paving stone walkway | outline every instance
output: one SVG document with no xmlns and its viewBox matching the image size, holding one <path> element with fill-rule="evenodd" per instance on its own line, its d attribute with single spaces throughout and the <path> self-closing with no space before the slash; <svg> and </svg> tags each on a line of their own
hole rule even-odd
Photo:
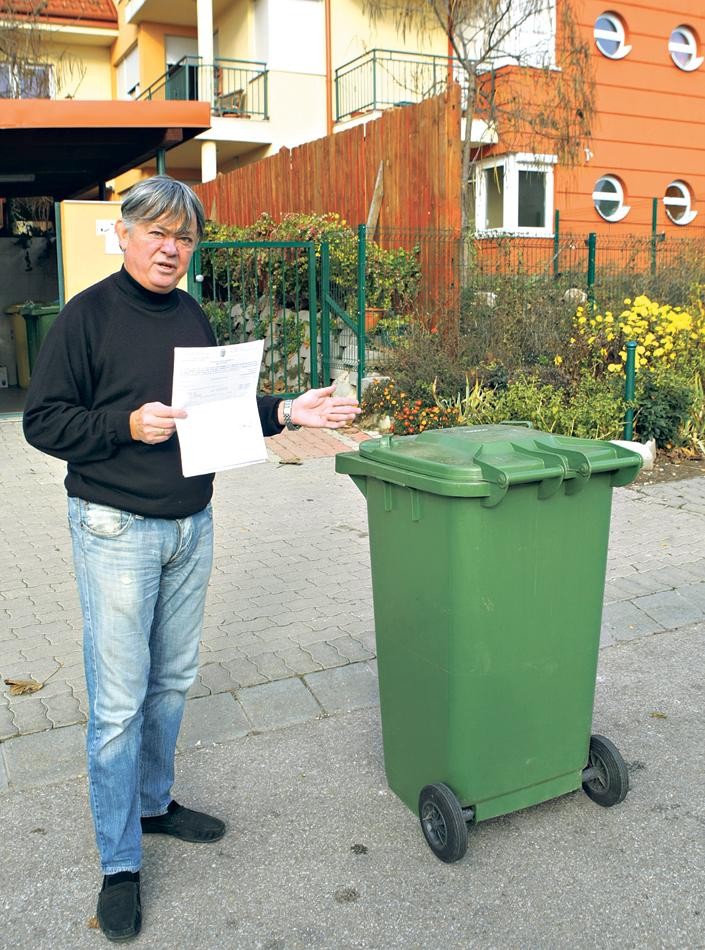
<svg viewBox="0 0 705 950">
<path fill-rule="evenodd" d="M 191 691 L 180 742 L 182 748 L 218 742 L 377 703 L 374 628 L 365 503 L 350 479 L 335 475 L 333 455 L 357 446 L 363 433 L 302 432 L 271 439 L 268 463 L 218 475 L 214 500 L 215 560 L 207 604 L 198 678 Z M 15 697 L 0 683 L 0 789 L 82 773 L 86 696 L 81 653 L 81 616 L 73 578 L 63 483 L 63 463 L 38 453 L 24 443 L 18 419 L 0 419 L 0 678 L 51 680 L 37 693 Z M 705 477 L 685 481 L 629 487 L 615 491 L 602 635 L 602 646 L 672 630 L 705 620 Z"/>
</svg>

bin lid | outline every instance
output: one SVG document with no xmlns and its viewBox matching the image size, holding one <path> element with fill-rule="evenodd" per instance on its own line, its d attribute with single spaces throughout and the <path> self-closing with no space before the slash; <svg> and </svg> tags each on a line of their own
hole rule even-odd
<svg viewBox="0 0 705 950">
<path fill-rule="evenodd" d="M 23 316 L 27 316 L 36 317 L 57 315 L 61 309 L 58 302 L 49 304 L 41 303 L 35 303 L 30 301 L 21 306 L 21 312 Z"/>
<path fill-rule="evenodd" d="M 502 499 L 511 485 L 540 481 L 539 497 L 549 497 L 567 480 L 566 491 L 578 492 L 594 472 L 613 472 L 612 485 L 627 484 L 637 476 L 642 464 L 641 455 L 613 443 L 551 434 L 518 425 L 489 425 L 425 431 L 411 436 L 387 436 L 361 443 L 357 453 L 346 454 L 359 457 L 356 465 L 339 456 L 338 471 L 372 476 L 438 494 L 486 498 L 486 503 L 495 504 Z"/>
</svg>

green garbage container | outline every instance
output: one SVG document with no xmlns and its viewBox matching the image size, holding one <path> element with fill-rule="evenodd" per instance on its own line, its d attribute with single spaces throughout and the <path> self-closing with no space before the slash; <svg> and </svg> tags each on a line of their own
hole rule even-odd
<svg viewBox="0 0 705 950">
<path fill-rule="evenodd" d="M 29 303 L 22 307 L 21 312 L 26 322 L 29 370 L 31 376 L 41 346 L 60 309 L 59 303 L 46 305 L 42 304 Z"/>
<path fill-rule="evenodd" d="M 426 839 L 436 855 L 446 862 L 458 860 L 467 848 L 467 825 L 524 808 L 582 787 L 599 804 L 614 805 L 625 797 L 629 784 L 623 760 L 609 739 L 590 737 L 613 486 L 631 483 L 641 468 L 641 456 L 612 443 L 556 436 L 514 424 L 427 431 L 415 436 L 388 436 L 362 443 L 357 451 L 337 455 L 335 471 L 350 475 L 367 499 L 385 769 L 390 788 L 419 816 Z"/>
<path fill-rule="evenodd" d="M 14 343 L 18 382 L 19 387 L 26 389 L 29 384 L 29 371 L 28 350 L 26 328 L 26 321 L 21 317 L 22 304 L 12 304 L 4 310 L 11 322 L 12 336 Z"/>
</svg>

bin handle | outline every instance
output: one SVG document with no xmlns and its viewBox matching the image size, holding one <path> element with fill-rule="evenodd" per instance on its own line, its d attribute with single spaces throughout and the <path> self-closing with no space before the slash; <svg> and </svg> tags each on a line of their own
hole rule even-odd
<svg viewBox="0 0 705 950">
<path fill-rule="evenodd" d="M 529 475 L 520 472 L 514 473 L 500 469 L 481 457 L 483 446 L 479 447 L 472 460 L 480 469 L 484 480 L 490 484 L 489 494 L 481 500 L 484 507 L 494 507 L 504 498 L 510 485 L 531 482 L 538 482 L 538 497 L 545 500 L 559 490 L 567 473 L 567 466 L 564 460 L 554 452 L 536 451 L 528 449 L 518 444 L 510 443 L 517 453 L 541 460 L 545 465 L 544 478 L 537 479 L 533 472 Z"/>
<path fill-rule="evenodd" d="M 512 426 L 521 426 L 527 428 L 534 429 L 533 423 L 529 420 L 515 420 L 509 419 L 507 420 L 503 420 L 498 423 L 499 425 Z"/>
<path fill-rule="evenodd" d="M 480 457 L 482 450 L 481 445 L 474 454 L 472 460 L 479 468 L 483 478 L 489 485 L 489 491 L 488 495 L 482 498 L 481 504 L 485 507 L 493 507 L 500 503 L 505 496 L 509 486 L 509 478 L 505 472 Z"/>
<path fill-rule="evenodd" d="M 545 467 L 545 477 L 539 481 L 538 498 L 543 499 L 550 497 L 559 490 L 568 471 L 565 460 L 557 452 L 544 449 L 537 451 L 512 442 L 512 449 L 519 454 L 542 461 Z"/>
<path fill-rule="evenodd" d="M 564 458 L 568 464 L 568 466 L 575 476 L 566 486 L 566 494 L 575 494 L 582 490 L 592 474 L 592 467 L 587 454 L 571 448 L 558 447 L 546 444 L 536 440 L 535 445 L 542 450 L 553 455 L 557 455 Z"/>
</svg>

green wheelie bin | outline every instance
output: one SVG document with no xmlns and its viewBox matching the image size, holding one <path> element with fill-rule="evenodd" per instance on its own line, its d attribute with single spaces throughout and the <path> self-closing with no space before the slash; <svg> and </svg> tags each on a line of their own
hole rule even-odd
<svg viewBox="0 0 705 950">
<path fill-rule="evenodd" d="M 29 302 L 22 307 L 21 312 L 26 322 L 29 368 L 30 376 L 33 371 L 40 348 L 48 332 L 60 311 L 60 304 L 39 304 Z"/>
<path fill-rule="evenodd" d="M 436 856 L 447 863 L 460 859 L 467 849 L 468 825 L 525 808 L 582 787 L 595 802 L 607 806 L 623 801 L 629 787 L 625 763 L 612 742 L 591 732 L 613 486 L 629 484 L 643 464 L 640 455 L 612 443 L 559 436 L 511 424 L 426 431 L 414 436 L 387 436 L 361 443 L 357 451 L 337 455 L 336 472 L 350 475 L 367 500 L 385 771 L 391 789 L 419 816 L 426 840 Z"/>
</svg>

